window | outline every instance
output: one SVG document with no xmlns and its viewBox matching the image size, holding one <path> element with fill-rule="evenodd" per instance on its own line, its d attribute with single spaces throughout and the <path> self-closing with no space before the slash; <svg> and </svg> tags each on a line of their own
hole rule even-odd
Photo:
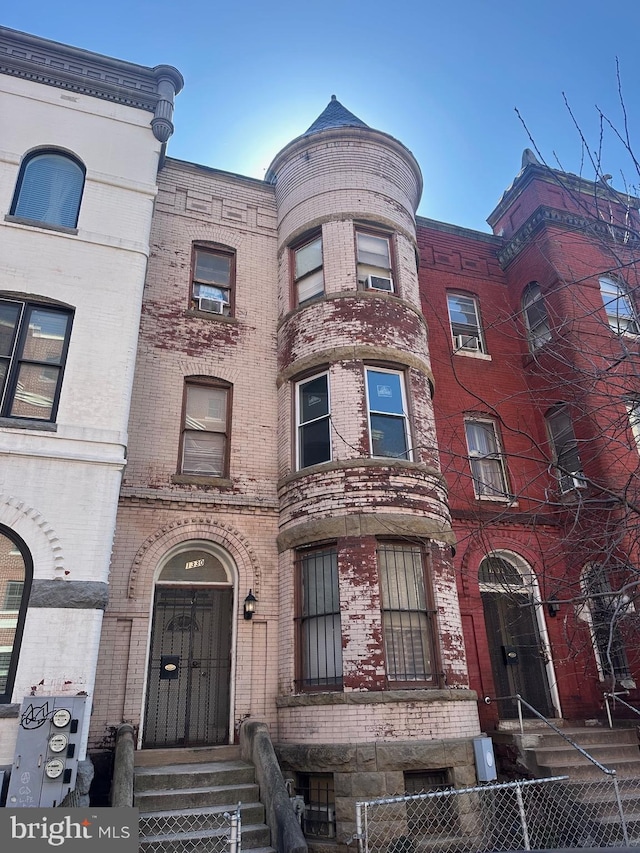
<svg viewBox="0 0 640 853">
<path fill-rule="evenodd" d="M 447 297 L 449 315 L 453 340 L 454 351 L 478 353 L 484 353 L 485 349 L 481 332 L 477 300 L 471 296 L 449 293 Z"/>
<path fill-rule="evenodd" d="M 297 433 L 297 468 L 300 469 L 331 460 L 330 420 L 329 379 L 328 373 L 325 373 L 297 383 L 296 411 Z"/>
<path fill-rule="evenodd" d="M 465 425 L 465 430 L 475 493 L 477 498 L 506 499 L 510 497 L 508 493 L 505 463 L 499 442 L 495 422 L 484 420 L 466 420 Z"/>
<path fill-rule="evenodd" d="M 302 305 L 316 299 L 324 294 L 323 260 L 322 247 L 322 236 L 316 237 L 293 250 L 293 274 L 297 304 Z"/>
<path fill-rule="evenodd" d="M 604 276 L 600 278 L 600 289 L 609 325 L 612 330 L 618 334 L 627 333 L 636 335 L 640 332 L 635 312 L 626 285 L 622 282 L 613 278 Z"/>
<path fill-rule="evenodd" d="M 208 313 L 226 316 L 230 316 L 232 312 L 232 300 L 235 272 L 235 256 L 232 252 L 198 247 L 194 247 L 192 294 L 192 307 Z"/>
<path fill-rule="evenodd" d="M 0 386 L 2 393 L 0 416 L 53 421 L 57 411 L 64 367 L 71 329 L 72 315 L 70 311 L 46 306 L 0 299 Z"/>
<path fill-rule="evenodd" d="M 415 795 L 431 792 L 450 790 L 454 787 L 449 783 L 449 772 L 445 769 L 439 770 L 404 772 L 405 793 L 411 798 L 406 802 L 407 820 L 410 835 L 423 838 L 444 832 L 450 835 L 460 835 L 460 820 L 454 797 L 420 798 Z"/>
<path fill-rule="evenodd" d="M 300 581 L 300 616 L 299 620 L 300 674 L 299 683 L 302 688 L 342 687 L 342 649 L 337 554 L 335 546 L 321 549 L 299 552 L 297 562 Z"/>
<path fill-rule="evenodd" d="M 40 151 L 27 156 L 22 164 L 11 210 L 11 215 L 46 224 L 71 228 L 76 228 L 84 184 L 85 170 L 79 161 L 69 155 L 53 151 Z"/>
<path fill-rule="evenodd" d="M 561 493 L 565 493 L 577 488 L 584 488 L 587 484 L 582 471 L 582 466 L 578 450 L 578 446 L 570 416 L 565 407 L 560 407 L 547 414 L 546 419 Z"/>
<path fill-rule="evenodd" d="M 5 528 L 0 528 L 0 601 L 2 605 L 0 609 L 0 630 L 1 634 L 0 657 L 0 703 L 11 702 L 13 685 L 18 659 L 32 577 L 32 562 L 28 551 L 24 545 L 12 532 Z"/>
<path fill-rule="evenodd" d="M 387 677 L 390 682 L 434 682 L 436 677 L 432 619 L 435 614 L 427 608 L 427 594 L 423 553 L 421 547 L 392 543 L 378 545 L 378 561 L 384 643 Z"/>
<path fill-rule="evenodd" d="M 547 313 L 540 287 L 536 282 L 531 282 L 524 291 L 522 302 L 524 316 L 530 350 L 533 352 L 551 339 L 551 335 Z"/>
<path fill-rule="evenodd" d="M 20 607 L 24 586 L 24 580 L 14 581 L 10 580 L 6 582 L 2 611 L 17 611 Z"/>
<path fill-rule="evenodd" d="M 366 368 L 368 413 L 369 418 L 371 454 L 375 457 L 386 457 L 406 459 L 412 458 L 409 446 L 409 430 L 404 388 L 403 376 L 400 372 L 373 368 Z"/>
<path fill-rule="evenodd" d="M 357 272 L 358 282 L 367 288 L 394 293 L 394 285 L 392 275 L 392 267 L 390 242 L 387 236 L 357 231 L 356 236 L 357 260 Z"/>
<path fill-rule="evenodd" d="M 634 689 L 636 685 L 631 675 L 624 641 L 621 631 L 621 618 L 629 613 L 629 607 L 625 601 L 625 597 L 613 592 L 608 572 L 605 567 L 599 564 L 592 564 L 584 569 L 581 578 L 582 591 L 587 598 L 587 616 L 591 631 L 595 657 L 602 679 L 613 676 L 626 689 Z"/>
<path fill-rule="evenodd" d="M 181 470 L 182 474 L 205 475 L 223 477 L 227 475 L 228 459 L 228 434 L 231 390 L 229 386 L 202 381 L 188 380 L 185 387 L 184 414 L 182 439 Z"/>
<path fill-rule="evenodd" d="M 302 826 L 304 835 L 310 838 L 334 839 L 336 832 L 334 780 L 332 774 L 320 773 L 322 774 L 298 774 L 297 790 L 304 800 L 304 810 L 302 818 Z"/>
</svg>

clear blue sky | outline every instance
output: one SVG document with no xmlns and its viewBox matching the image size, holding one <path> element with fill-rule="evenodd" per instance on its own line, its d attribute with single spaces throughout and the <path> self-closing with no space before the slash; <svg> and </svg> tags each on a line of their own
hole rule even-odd
<svg viewBox="0 0 640 853">
<path fill-rule="evenodd" d="M 561 96 L 565 92 L 589 143 L 597 147 L 599 135 L 596 103 L 621 126 L 616 77 L 616 56 L 620 64 L 631 133 L 640 149 L 640 2 L 621 0 L 611 6 L 592 0 L 538 0 L 534 2 L 474 0 L 397 0 L 393 2 L 254 0 L 231 2 L 115 0 L 106 5 L 88 2 L 31 0 L 4 6 L 0 21 L 6 26 L 145 65 L 174 64 L 187 81 L 175 108 L 176 131 L 169 145 L 169 155 L 260 179 L 277 151 L 311 124 L 333 95 L 369 125 L 393 134 L 412 150 L 423 170 L 425 188 L 419 214 L 487 232 L 485 219 L 520 168 L 521 152 L 532 145 L 514 110 L 517 106 L 547 162 L 573 172 L 581 172 L 581 143 Z M 612 185 L 637 184 L 639 178 L 609 132 L 604 138 L 604 170 L 614 176 Z M 591 178 L 594 171 L 585 163 L 582 173 Z"/>
</svg>

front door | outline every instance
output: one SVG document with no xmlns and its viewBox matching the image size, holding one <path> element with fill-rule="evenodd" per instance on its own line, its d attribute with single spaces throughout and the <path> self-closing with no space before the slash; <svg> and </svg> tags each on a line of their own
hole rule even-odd
<svg viewBox="0 0 640 853">
<path fill-rule="evenodd" d="M 143 747 L 160 747 L 211 745 L 229 743 L 231 620 L 233 605 L 233 591 L 229 588 L 203 587 L 174 587 L 157 585 L 155 594 Z"/>
<path fill-rule="evenodd" d="M 544 716 L 549 717 L 554 715 L 545 666 L 545 654 L 541 640 L 534 610 L 534 601 L 530 595 L 512 592 L 486 592 L 481 592 L 495 687 L 498 697 L 506 697 L 518 694 Z M 517 703 L 509 699 L 498 699 L 499 717 L 508 719 L 517 717 Z M 523 706 L 523 716 L 535 716 Z"/>
</svg>

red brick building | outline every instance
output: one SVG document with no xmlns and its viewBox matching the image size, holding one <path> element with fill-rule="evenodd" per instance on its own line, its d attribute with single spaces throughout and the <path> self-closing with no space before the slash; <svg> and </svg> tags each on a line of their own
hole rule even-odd
<svg viewBox="0 0 640 853">
<path fill-rule="evenodd" d="M 496 237 L 428 220 L 418 220 L 421 296 L 430 334 L 430 354 L 436 385 L 434 398 L 441 462 L 449 487 L 449 504 L 457 537 L 456 564 L 470 683 L 480 696 L 501 697 L 518 693 L 545 716 L 576 720 L 603 717 L 603 692 L 628 689 L 627 701 L 637 704 L 638 648 L 636 606 L 638 574 L 638 447 L 634 433 L 637 421 L 639 338 L 635 299 L 637 287 L 638 200 L 617 194 L 603 181 L 595 183 L 548 169 L 525 151 L 522 170 L 489 218 Z M 499 720 L 516 716 L 517 704 L 508 699 L 479 707 L 483 728 L 492 729 Z"/>
</svg>

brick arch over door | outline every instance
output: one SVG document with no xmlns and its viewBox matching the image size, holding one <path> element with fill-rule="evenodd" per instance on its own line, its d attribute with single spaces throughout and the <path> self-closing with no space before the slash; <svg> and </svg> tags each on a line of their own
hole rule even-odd
<svg viewBox="0 0 640 853">
<path fill-rule="evenodd" d="M 159 562 L 172 547 L 189 540 L 203 540 L 212 542 L 222 547 L 231 555 L 237 567 L 239 579 L 250 585 L 258 597 L 261 590 L 262 569 L 256 554 L 248 538 L 232 525 L 209 517 L 203 518 L 187 518 L 174 522 L 159 529 L 145 540 L 135 556 L 129 575 L 128 599 L 137 599 L 142 591 L 151 588 Z"/>
</svg>

